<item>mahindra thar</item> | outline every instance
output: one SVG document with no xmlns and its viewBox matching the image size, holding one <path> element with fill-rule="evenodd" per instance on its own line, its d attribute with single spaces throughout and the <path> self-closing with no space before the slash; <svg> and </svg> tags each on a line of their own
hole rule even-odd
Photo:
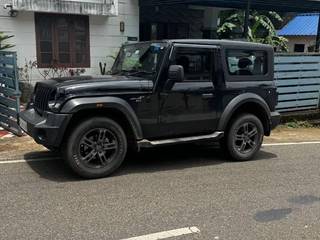
<svg viewBox="0 0 320 240">
<path fill-rule="evenodd" d="M 37 83 L 31 100 L 26 110 L 20 114 L 19 123 L 22 129 L 39 143 L 51 150 L 60 150 L 64 159 L 74 172 L 85 178 L 98 178 L 110 175 L 121 165 L 129 149 L 137 151 L 144 148 L 203 141 L 218 141 L 233 160 L 243 161 L 252 159 L 260 149 L 264 136 L 269 136 L 271 131 L 280 122 L 280 115 L 275 109 L 278 97 L 274 79 L 274 53 L 272 46 L 245 42 L 214 40 L 171 40 L 167 41 L 146 42 L 124 45 L 121 49 L 109 74 L 105 76 L 87 76 L 59 78 Z"/>
</svg>

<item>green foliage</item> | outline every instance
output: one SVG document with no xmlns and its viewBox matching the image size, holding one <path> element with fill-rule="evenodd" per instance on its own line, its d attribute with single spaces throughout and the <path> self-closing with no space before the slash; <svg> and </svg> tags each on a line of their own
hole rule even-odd
<svg viewBox="0 0 320 240">
<path fill-rule="evenodd" d="M 308 121 L 302 121 L 295 120 L 288 122 L 284 125 L 288 128 L 295 128 L 293 129 L 300 128 L 313 128 L 314 126 L 313 124 Z"/>
<path fill-rule="evenodd" d="M 288 51 L 288 47 L 287 45 L 288 41 L 286 38 L 278 36 L 275 24 L 283 21 L 282 17 L 278 13 L 270 11 L 250 11 L 249 22 L 248 40 L 252 42 L 267 44 L 277 47 L 282 51 Z M 219 27 L 217 32 L 220 38 L 227 39 L 232 39 L 241 38 L 244 31 L 245 14 L 244 11 L 237 10 L 232 10 L 223 12 L 220 17 L 221 23 Z"/>
<path fill-rule="evenodd" d="M 14 47 L 14 45 L 8 44 L 4 44 L 4 41 L 13 37 L 12 35 L 7 35 L 2 32 L 0 32 L 0 50 L 4 50 Z"/>
</svg>

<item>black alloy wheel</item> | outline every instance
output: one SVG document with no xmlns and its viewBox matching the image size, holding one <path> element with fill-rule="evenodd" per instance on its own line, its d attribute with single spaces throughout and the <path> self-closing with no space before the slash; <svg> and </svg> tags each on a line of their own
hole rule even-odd
<svg viewBox="0 0 320 240">
<path fill-rule="evenodd" d="M 80 159 L 87 167 L 96 168 L 102 168 L 106 166 L 111 163 L 115 156 L 116 156 L 119 149 L 119 144 L 117 138 L 113 132 L 106 128 L 97 128 L 88 131 L 84 135 L 80 141 L 78 152 Z"/>
<path fill-rule="evenodd" d="M 234 139 L 234 143 L 235 147 L 241 154 L 245 154 L 249 153 L 254 150 L 259 142 L 259 137 L 258 130 L 256 125 L 250 122 L 245 122 L 235 130 L 234 135 L 235 135 Z"/>
<path fill-rule="evenodd" d="M 261 120 L 254 115 L 250 114 L 242 114 L 237 117 L 232 123 L 227 133 L 224 144 L 226 145 L 225 147 L 230 155 L 234 160 L 241 161 L 245 161 L 253 159 L 254 157 L 260 149 L 263 141 L 264 133 L 264 129 Z"/>
<path fill-rule="evenodd" d="M 96 117 L 94 118 L 88 119 L 80 123 L 71 133 L 66 142 L 64 150 L 64 159 L 74 172 L 83 177 L 88 178 L 98 178 L 105 177 L 113 173 L 121 164 L 125 158 L 127 151 L 127 139 L 122 127 L 110 118 Z"/>
</svg>

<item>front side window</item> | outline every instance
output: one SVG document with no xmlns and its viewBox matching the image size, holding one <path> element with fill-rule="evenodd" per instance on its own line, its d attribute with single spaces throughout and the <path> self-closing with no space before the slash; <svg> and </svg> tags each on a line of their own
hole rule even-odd
<svg viewBox="0 0 320 240">
<path fill-rule="evenodd" d="M 241 50 L 227 50 L 227 62 L 228 66 L 229 74 L 235 76 L 243 76 L 266 75 L 268 71 L 267 66 L 268 63 L 267 58 L 267 52 L 263 51 Z"/>
<path fill-rule="evenodd" d="M 211 81 L 213 72 L 213 54 L 212 49 L 200 48 L 177 47 L 175 53 L 174 59 L 171 65 L 179 65 L 183 66 L 185 74 L 185 81 Z"/>
<path fill-rule="evenodd" d="M 112 75 L 119 75 L 134 76 L 143 77 L 152 80 L 154 80 L 158 72 L 166 50 L 168 45 L 165 43 L 139 43 L 141 44 L 124 45 L 121 49 L 112 69 Z"/>
<path fill-rule="evenodd" d="M 37 61 L 39 67 L 90 67 L 89 34 L 89 20 L 88 16 L 68 15 L 54 14 L 36 13 L 35 16 L 36 33 L 37 43 Z"/>
</svg>

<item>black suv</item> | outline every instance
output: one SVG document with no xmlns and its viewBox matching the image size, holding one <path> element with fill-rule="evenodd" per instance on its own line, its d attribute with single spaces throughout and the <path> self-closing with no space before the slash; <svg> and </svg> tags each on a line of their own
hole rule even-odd
<svg viewBox="0 0 320 240">
<path fill-rule="evenodd" d="M 121 165 L 129 148 L 138 151 L 143 148 L 182 143 L 202 141 L 220 141 L 222 146 L 233 159 L 241 161 L 252 159 L 261 147 L 263 140 L 280 121 L 280 115 L 274 110 L 277 103 L 277 95 L 274 79 L 274 55 L 272 46 L 242 42 L 210 40 L 171 40 L 123 45 L 108 76 L 64 78 L 54 79 L 37 83 L 32 99 L 26 111 L 20 114 L 20 127 L 41 144 L 52 150 L 61 150 L 64 159 L 75 172 L 86 178 L 104 177 L 112 173 Z"/>
</svg>

